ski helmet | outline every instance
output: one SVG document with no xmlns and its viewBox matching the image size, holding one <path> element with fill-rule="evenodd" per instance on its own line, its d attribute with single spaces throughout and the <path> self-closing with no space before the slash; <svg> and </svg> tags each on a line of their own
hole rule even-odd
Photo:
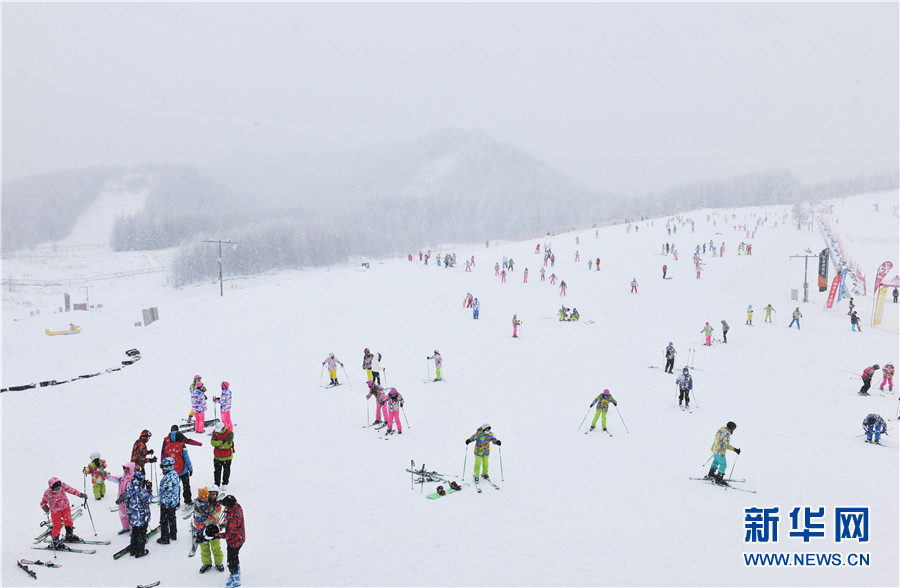
<svg viewBox="0 0 900 588">
<path fill-rule="evenodd" d="M 689 373 L 689 369 L 686 365 L 683 369 L 683 374 L 687 374 Z"/>
<path fill-rule="evenodd" d="M 194 378 L 194 382 L 199 381 L 201 380 L 201 376 L 199 375 L 195 375 Z"/>
<path fill-rule="evenodd" d="M 148 438 L 152 436 L 151 432 L 149 430 L 145 429 L 141 431 L 140 437 L 144 438 L 144 437 Z"/>
<path fill-rule="evenodd" d="M 437 355 L 439 355 L 439 351 L 438 350 L 434 350 L 434 354 Z"/>
<path fill-rule="evenodd" d="M 875 370 L 879 370 L 880 368 L 879 364 L 874 364 L 874 366 L 873 366 Z"/>
<path fill-rule="evenodd" d="M 670 346 L 674 345 L 672 344 L 674 343 L 670 341 L 668 344 Z"/>
<path fill-rule="evenodd" d="M 393 398 L 397 398 L 399 394 L 396 388 L 391 388 L 389 394 L 390 397 Z"/>
<path fill-rule="evenodd" d="M 367 385 L 370 387 L 372 387 L 374 383 L 374 380 L 369 380 L 368 382 L 367 380 Z"/>
<path fill-rule="evenodd" d="M 96 451 L 95 451 L 91 453 L 90 456 L 91 461 L 98 459 L 101 457 L 100 453 Z"/>
<path fill-rule="evenodd" d="M 480 428 L 482 431 L 486 432 L 490 430 L 491 429 L 491 425 L 487 423 L 485 423 Z"/>
<path fill-rule="evenodd" d="M 229 382 L 225 381 L 224 380 L 221 384 L 221 389 L 228 389 L 230 386 Z"/>
<path fill-rule="evenodd" d="M 214 524 L 210 524 L 205 528 L 204 533 L 205 537 L 209 539 L 214 539 L 218 537 L 219 533 L 219 527 Z"/>
<path fill-rule="evenodd" d="M 236 505 L 237 501 L 235 497 L 231 495 L 228 495 L 222 500 L 222 504 L 227 508 L 232 508 Z"/>
<path fill-rule="evenodd" d="M 174 465 L 175 461 L 173 457 L 164 457 L 161 461 L 161 466 L 164 468 L 174 467 Z"/>
<path fill-rule="evenodd" d="M 602 395 L 610 395 L 610 391 L 608 389 L 604 389 L 602 393 Z"/>
<path fill-rule="evenodd" d="M 333 353 L 329 353 L 329 358 L 334 358 L 334 353 L 332 352 Z"/>
<path fill-rule="evenodd" d="M 369 348 L 365 348 L 364 351 L 365 354 L 369 354 L 370 353 Z"/>
<path fill-rule="evenodd" d="M 733 432 L 734 431 L 736 430 L 737 426 L 734 422 L 730 421 L 726 424 L 726 428 Z"/>
<path fill-rule="evenodd" d="M 868 425 L 874 425 L 877 419 L 873 416 L 875 415 L 870 415 L 866 418 L 865 423 Z"/>
</svg>

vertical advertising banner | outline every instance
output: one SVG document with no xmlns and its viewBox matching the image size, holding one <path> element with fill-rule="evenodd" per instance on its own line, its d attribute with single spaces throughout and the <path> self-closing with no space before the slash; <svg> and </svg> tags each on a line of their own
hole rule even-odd
<svg viewBox="0 0 900 588">
<path fill-rule="evenodd" d="M 836 301 L 840 302 L 844 296 L 844 293 L 846 277 L 849 274 L 850 270 L 849 268 L 845 268 L 841 274 L 835 277 L 840 277 L 839 287 L 838 289 Z"/>
<path fill-rule="evenodd" d="M 828 272 L 828 264 L 829 250 L 826 248 L 821 251 L 819 255 L 818 282 L 818 286 L 819 292 L 825 292 L 828 288 L 827 282 Z"/>
<path fill-rule="evenodd" d="M 71 310 L 70 305 L 70 295 L 67 293 L 65 293 L 64 296 L 65 307 L 65 311 L 68 312 Z"/>
<path fill-rule="evenodd" d="M 892 263 L 889 261 L 885 261 L 887 262 L 882 263 L 877 272 L 874 287 L 873 293 L 877 294 L 880 286 L 882 282 L 888 271 L 892 268 Z"/>
<path fill-rule="evenodd" d="M 837 293 L 841 283 L 842 278 L 842 274 L 838 274 L 833 280 L 832 283 L 827 300 L 826 309 L 832 308 Z"/>
</svg>

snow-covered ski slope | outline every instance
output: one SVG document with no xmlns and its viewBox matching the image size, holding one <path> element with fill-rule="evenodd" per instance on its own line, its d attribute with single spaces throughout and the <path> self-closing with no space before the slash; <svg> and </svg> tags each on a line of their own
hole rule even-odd
<svg viewBox="0 0 900 588">
<path fill-rule="evenodd" d="M 793 302 L 789 291 L 802 288 L 803 261 L 789 256 L 824 248 L 819 233 L 791 224 L 788 206 L 684 213 L 697 223 L 667 236 L 664 217 L 638 223 L 639 232 L 622 224 L 518 242 L 456 247 L 459 260 L 476 255 L 473 273 L 398 259 L 229 280 L 222 298 L 215 283 L 172 289 L 160 273 L 89 282 L 91 304 L 103 304 L 102 312 L 54 314 L 66 291 L 83 302 L 83 287 L 3 288 L 3 386 L 74 377 L 118 365 L 127 349 L 140 348 L 143 359 L 118 372 L 57 386 L 2 393 L 2 584 L 6 586 L 125 586 L 161 580 L 163 586 L 221 586 L 228 574 L 198 574 L 199 558 L 190 559 L 187 522 L 179 519 L 179 540 L 167 547 L 148 542 L 149 557 L 113 561 L 112 554 L 126 544 L 113 511 L 114 483 L 103 501 L 89 501 L 99 537 L 114 541 L 95 555 L 60 554 L 61 569 L 39 569 L 37 582 L 15 567 L 16 558 L 28 557 L 43 514 L 37 505 L 51 475 L 81 489 L 81 470 L 96 449 L 118 474 L 142 428 L 150 428 L 157 453 L 165 432 L 189 413 L 188 387 L 194 374 L 201 374 L 213 394 L 225 379 L 233 388 L 236 452 L 229 489 L 244 506 L 248 539 L 240 555 L 245 586 L 897 586 L 898 579 L 898 481 L 897 398 L 877 391 L 869 398 L 857 396 L 863 367 L 898 361 L 897 305 L 888 303 L 884 328 L 868 327 L 872 295 L 857 299 L 864 332 L 851 333 L 845 302 L 825 312 L 826 294 L 812 290 L 810 303 Z M 881 261 L 898 262 L 897 192 L 835 200 L 834 216 L 871 282 Z M 150 265 L 162 257 L 59 250 L 4 258 L 4 276 L 102 276 Z M 449 476 L 470 475 L 474 459 L 463 443 L 485 421 L 504 445 L 491 451 L 490 474 L 502 490 L 469 488 L 436 501 L 410 488 L 409 460 Z M 387 382 L 403 393 L 409 426 L 386 442 L 366 425 L 367 409 L 361 366 L 363 348 L 382 353 Z M 688 478 L 705 474 L 715 432 L 730 419 L 738 423 L 728 469 L 757 495 L 711 487 Z M 869 566 L 744 566 L 746 553 L 869 554 Z M 671 340 L 678 351 L 676 370 L 696 348 L 693 413 L 677 410 L 674 377 L 662 372 L 664 347 Z M 835 507 L 870 507 L 869 541 L 835 541 Z M 779 508 L 778 542 L 745 543 L 745 507 Z M 578 430 L 591 400 L 607 387 L 620 404 L 607 417 L 612 436 L 583 433 L 594 412 Z M 824 507 L 825 538 L 791 538 L 791 509 Z M 537 244 L 552 243 L 558 277 L 568 282 L 568 297 L 540 278 Z M 885 448 L 864 444 L 860 421 L 871 411 L 891 420 Z M 189 448 L 195 466 L 192 487 L 213 483 L 209 437 L 195 435 L 205 446 Z M 691 255 L 696 243 L 726 243 L 725 258 L 704 257 L 702 279 L 695 279 Z M 321 363 L 331 351 L 346 365 L 339 380 L 353 384 L 325 390 Z M 708 320 L 720 339 L 722 318 L 731 325 L 727 343 L 704 348 L 700 331 Z M 422 383 L 434 368 L 425 358 L 438 349 L 444 358 L 445 383 Z M 493 266 L 505 253 L 517 263 L 506 284 L 494 276 Z M 555 313 L 562 302 L 581 311 L 582 323 L 558 323 Z M 147 327 L 133 326 L 145 307 L 158 306 L 161 320 Z M 461 303 L 468 291 L 480 298 L 481 318 L 475 321 Z M 72 321 L 83 328 L 77 336 L 47 337 L 43 329 L 63 329 Z M 768 217 L 751 240 L 732 227 Z M 93 540 L 89 517 L 78 518 L 75 532 Z M 796 305 L 803 313 L 802 330 L 786 328 Z M 677 244 L 679 260 L 658 254 L 666 241 Z M 763 324 L 766 303 L 778 309 L 774 324 Z M 518 339 L 511 338 L 513 313 L 524 322 Z M 744 326 L 747 304 L 755 307 L 754 327 Z M 752 256 L 737 256 L 739 242 L 752 243 Z M 587 270 L 587 259 L 601 258 L 601 271 Z M 639 294 L 629 294 L 631 278 L 639 280 Z M 661 279 L 663 263 L 672 279 Z"/>
</svg>

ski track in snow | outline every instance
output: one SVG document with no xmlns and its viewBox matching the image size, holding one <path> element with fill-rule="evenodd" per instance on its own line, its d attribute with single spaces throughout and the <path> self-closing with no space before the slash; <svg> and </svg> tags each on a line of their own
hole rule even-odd
<svg viewBox="0 0 900 588">
<path fill-rule="evenodd" d="M 898 457 L 895 449 L 865 446 L 860 423 L 869 411 L 894 419 L 897 403 L 894 395 L 859 397 L 853 374 L 876 362 L 897 364 L 897 305 L 887 303 L 884 328 L 868 327 L 873 296 L 856 297 L 865 332 L 850 333 L 845 301 L 824 311 L 827 294 L 811 289 L 809 304 L 790 301 L 790 289 L 802 289 L 803 262 L 789 256 L 825 247 L 818 232 L 793 228 L 787 205 L 727 210 L 684 213 L 697 222 L 666 236 L 664 217 L 641 222 L 637 233 L 619 225 L 521 241 L 444 249 L 477 261 L 473 273 L 394 258 L 320 269 L 227 279 L 224 298 L 213 281 L 173 290 L 163 273 L 89 282 L 91 302 L 104 304 L 102 312 L 55 314 L 66 291 L 82 302 L 85 289 L 72 286 L 3 289 L 3 386 L 71 377 L 118 365 L 126 349 L 139 348 L 144 358 L 121 371 L 57 386 L 3 394 L 3 586 L 123 586 L 162 580 L 162 585 L 220 586 L 228 574 L 198 574 L 199 558 L 188 559 L 188 522 L 178 518 L 179 540 L 165 547 L 150 541 L 148 558 L 113 561 L 110 555 L 128 543 L 110 506 L 117 486 L 110 482 L 104 501 L 89 500 L 99 539 L 112 539 L 94 555 L 60 554 L 58 570 L 38 568 L 38 582 L 17 569 L 44 517 L 37 505 L 51 475 L 81 490 L 81 469 L 96 449 L 117 475 L 143 427 L 153 431 L 150 446 L 159 451 L 163 434 L 189 412 L 188 384 L 200 373 L 213 395 L 225 379 L 233 388 L 236 452 L 229 489 L 244 506 L 248 540 L 241 552 L 243 585 L 291 586 L 822 585 L 898 585 Z M 849 254 L 861 263 L 871 286 L 880 262 L 897 261 L 896 191 L 833 200 L 837 231 L 846 231 Z M 4 258 L 4 276 L 97 276 L 166 262 L 173 251 L 117 255 L 106 250 L 72 252 L 62 249 Z M 486 420 L 504 445 L 491 449 L 490 473 L 503 490 L 469 488 L 437 501 L 424 498 L 437 484 L 410 490 L 409 459 L 449 477 L 471 481 L 473 455 L 463 442 Z M 791 508 L 824 506 L 829 516 L 835 506 L 870 506 L 869 544 L 789 539 Z M 405 398 L 404 432 L 383 443 L 364 425 L 374 419 L 374 403 L 367 413 L 361 351 L 382 352 L 387 387 L 396 386 Z M 745 568 L 743 551 L 872 553 L 868 568 Z M 738 423 L 728 465 L 757 495 L 707 488 L 687 478 L 705 473 L 715 432 L 729 419 Z M 675 411 L 675 377 L 659 370 L 668 340 L 677 347 L 676 371 L 695 348 L 693 414 Z M 760 547 L 744 544 L 744 507 L 781 507 L 780 542 Z M 620 403 L 607 416 L 612 436 L 583 434 L 594 415 L 588 404 L 606 387 Z M 209 436 L 193 435 L 204 447 L 190 447 L 195 489 L 213 483 Z M 569 285 L 568 296 L 538 278 L 542 256 L 534 254 L 535 244 L 551 242 L 557 257 L 555 273 Z M 710 241 L 727 244 L 725 258 L 706 257 L 701 281 L 693 278 L 692 247 Z M 323 390 L 321 363 L 331 351 L 345 364 L 339 388 Z M 720 319 L 730 323 L 729 343 L 704 348 L 700 331 L 707 320 L 721 338 Z M 423 385 L 434 348 L 444 356 L 445 384 Z M 505 254 L 517 261 L 506 285 L 493 275 L 493 265 Z M 582 323 L 561 323 L 554 319 L 560 303 L 580 311 Z M 145 328 L 133 326 L 147 306 L 158 306 L 161 320 Z M 475 321 L 461 303 L 467 291 L 480 298 L 481 318 Z M 769 216 L 752 240 L 731 227 Z M 82 326 L 80 335 L 47 337 L 43 329 L 64 329 L 70 321 Z M 794 306 L 802 308 L 802 330 L 786 329 Z M 94 539 L 88 516 L 75 520 L 78 535 Z M 679 248 L 679 261 L 657 254 L 667 240 Z M 601 257 L 600 273 L 573 259 L 576 248 L 583 260 Z M 773 326 L 762 323 L 767 302 L 778 310 Z M 754 328 L 744 326 L 746 304 L 755 306 Z M 519 339 L 511 339 L 513 313 L 523 321 Z M 753 256 L 737 256 L 740 241 L 753 243 Z M 92 234 L 87 213 L 77 234 Z M 108 226 L 108 215 L 98 216 L 96 231 Z M 639 281 L 639 294 L 628 293 L 632 277 Z M 673 280 L 661 280 L 663 262 Z"/>
</svg>

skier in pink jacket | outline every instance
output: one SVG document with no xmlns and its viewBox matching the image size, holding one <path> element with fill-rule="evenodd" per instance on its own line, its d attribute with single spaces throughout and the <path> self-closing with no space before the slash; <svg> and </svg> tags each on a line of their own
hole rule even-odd
<svg viewBox="0 0 900 588">
<path fill-rule="evenodd" d="M 110 475 L 106 478 L 118 483 L 118 491 L 117 498 L 121 497 L 130 483 L 134 474 L 135 466 L 133 462 L 129 462 L 123 465 L 123 475 L 119 477 Z M 121 535 L 130 532 L 131 528 L 125 503 L 123 501 L 119 506 L 119 510 L 120 520 L 122 524 L 122 530 L 117 533 Z"/>
<path fill-rule="evenodd" d="M 51 477 L 48 482 L 49 488 L 44 491 L 40 505 L 43 510 L 50 515 L 52 522 L 52 541 L 56 549 L 66 549 L 59 537 L 63 523 L 66 530 L 65 541 L 77 542 L 81 539 L 74 534 L 70 503 L 65 493 L 77 496 L 86 501 L 87 495 L 64 483 L 56 477 Z"/>
</svg>

